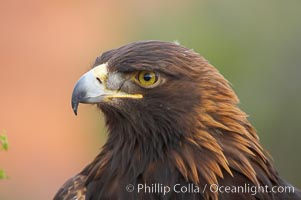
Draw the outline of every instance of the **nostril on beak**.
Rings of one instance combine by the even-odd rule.
[[[101,82],[100,78],[96,77],[98,78],[96,78],[99,83],[102,84],[102,80]]]

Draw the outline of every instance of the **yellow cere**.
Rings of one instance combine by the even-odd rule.
[[[99,65],[95,67],[92,69],[93,71],[94,76],[98,78],[103,82],[107,79],[107,63],[106,63]]]

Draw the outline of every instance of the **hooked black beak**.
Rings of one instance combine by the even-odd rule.
[[[77,116],[77,112],[79,103],[92,104],[98,103],[102,101],[104,97],[105,91],[104,93],[105,88],[103,83],[106,78],[107,74],[106,64],[102,64],[92,69],[83,75],[77,82],[74,88],[72,95],[72,100],[71,102],[73,111]]]
[[[143,98],[143,94],[130,94],[117,90],[111,90],[106,87],[106,81],[108,77],[107,68],[107,63],[95,67],[83,75],[77,82],[74,88],[72,95],[72,100],[71,102],[73,111],[77,116],[77,112],[79,103],[94,104],[102,102],[106,102],[113,98],[124,98],[139,99]]]

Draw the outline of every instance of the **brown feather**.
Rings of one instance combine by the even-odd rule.
[[[85,196],[85,200],[114,199],[208,199],[215,200],[219,198],[226,199],[275,199],[271,194],[259,194],[253,197],[250,193],[233,195],[213,193],[206,189],[207,184],[235,185],[239,186],[246,183],[252,185],[264,184],[270,186],[284,184],[269,161],[269,156],[261,146],[255,130],[247,120],[247,116],[238,106],[239,101],[227,80],[211,65],[202,57],[193,51],[172,43],[155,41],[143,41],[130,44],[110,51],[97,58],[95,66],[104,63],[108,63],[110,73],[150,70],[163,74],[167,79],[162,86],[146,90],[134,86],[128,87],[126,92],[141,93],[145,96],[141,101],[125,100],[118,104],[98,104],[99,107],[105,115],[108,129],[108,140],[101,152],[90,165],[74,178],[68,181],[57,194],[55,200],[71,199],[72,196]],[[129,183],[133,184],[146,183],[160,183],[168,185],[193,183],[206,191],[204,194],[181,194],[171,193],[165,196],[161,194],[138,194],[126,192],[124,188]],[[283,198],[279,195],[276,199]]]

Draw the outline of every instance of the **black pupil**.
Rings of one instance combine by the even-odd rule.
[[[144,81],[150,81],[152,77],[153,76],[149,73],[145,73],[143,77]]]

